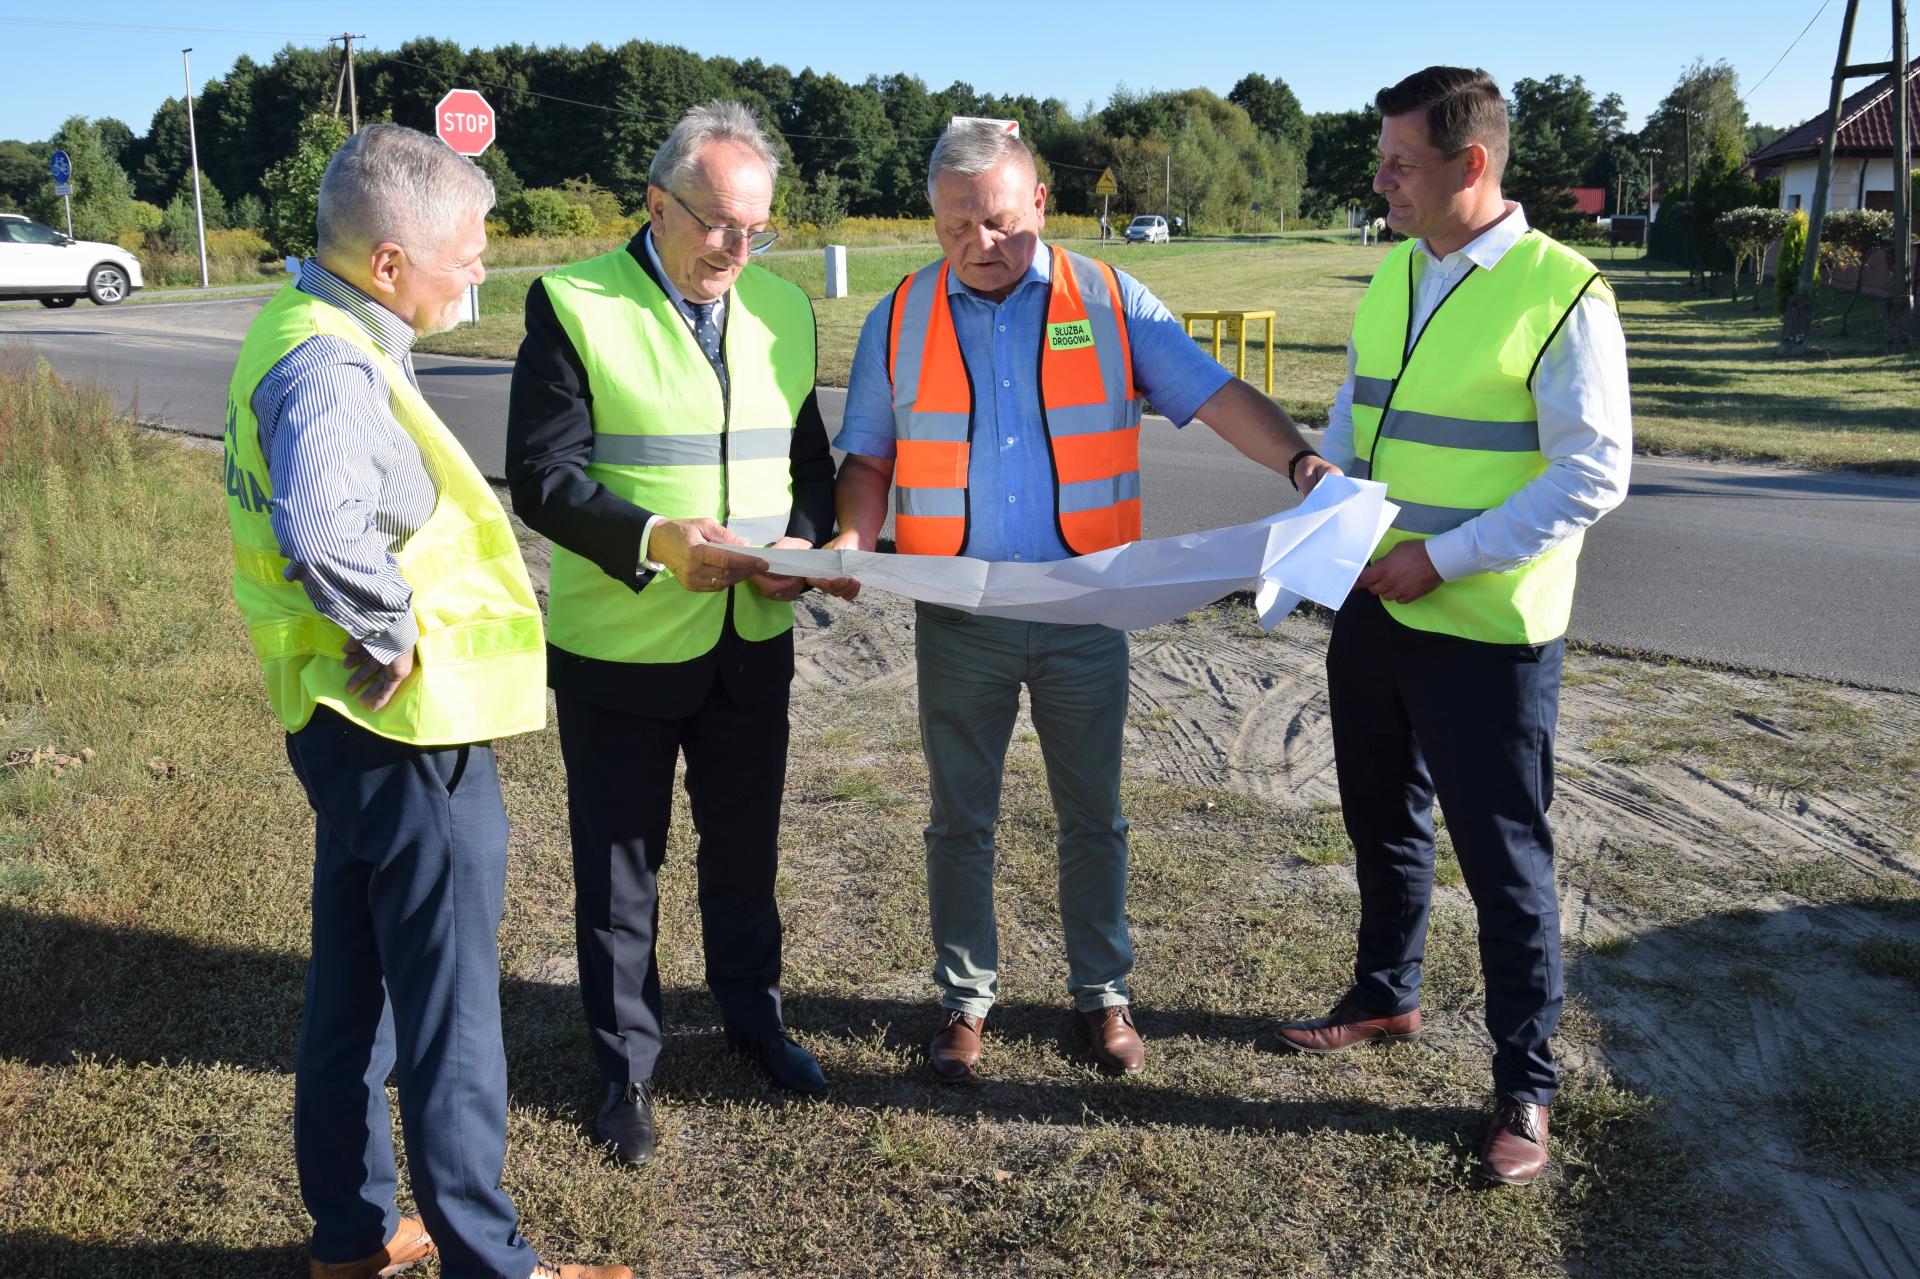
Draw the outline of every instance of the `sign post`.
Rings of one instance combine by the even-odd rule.
[[[51,155],[50,168],[56,195],[62,198],[65,204],[65,209],[68,237],[72,239],[73,233],[71,210],[71,162],[69,154],[63,150],[57,150]]]
[[[454,89],[445,94],[435,107],[435,130],[438,137],[457,153],[471,159],[484,153],[497,139],[497,118],[490,104],[476,89]],[[478,326],[480,311],[478,286],[469,285],[466,309],[469,326]]]
[[[1094,188],[1094,193],[1102,195],[1103,199],[1101,220],[1103,231],[1108,225],[1109,198],[1118,191],[1117,183],[1110,167],[1106,167],[1103,171]]]

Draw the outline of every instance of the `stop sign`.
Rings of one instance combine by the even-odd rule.
[[[492,108],[478,90],[456,89],[449,92],[440,100],[435,109],[436,134],[459,154],[472,157],[481,154],[496,140],[496,121]]]

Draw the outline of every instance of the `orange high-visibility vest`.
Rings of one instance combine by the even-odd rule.
[[[1049,299],[1039,358],[1041,392],[1038,411],[1049,441],[1053,465],[1056,527],[1063,543],[1076,554],[1087,554],[1139,539],[1142,529],[1138,445],[1143,403],[1132,378],[1130,347],[1120,287],[1111,266],[1054,246]],[[897,450],[894,478],[896,546],[902,554],[958,555],[967,543],[969,515],[968,484],[974,389],[954,329],[947,288],[948,267],[944,259],[907,276],[891,299],[889,351]]]

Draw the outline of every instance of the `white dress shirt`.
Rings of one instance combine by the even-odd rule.
[[[1632,431],[1625,339],[1615,308],[1588,292],[1543,352],[1533,384],[1540,444],[1549,468],[1502,503],[1456,528],[1429,538],[1424,544],[1437,574],[1447,582],[1476,573],[1508,571],[1536,558],[1598,520],[1624,498],[1631,475]],[[1508,215],[1463,248],[1436,261],[1424,238],[1416,246],[1412,333],[1416,339],[1446,294],[1473,268],[1491,270],[1530,228],[1520,204],[1507,201]],[[1349,376],[1335,397],[1321,449],[1330,461],[1348,470],[1356,460],[1352,411],[1356,357],[1351,340],[1348,345]]]
[[[691,305],[669,276],[659,258],[650,227],[643,242],[648,258],[667,296],[693,331],[696,321]],[[646,522],[643,528],[639,549],[639,572],[667,573],[666,565],[649,558],[652,531],[665,517],[654,513]],[[714,303],[713,319],[723,333],[728,295],[723,293]]]

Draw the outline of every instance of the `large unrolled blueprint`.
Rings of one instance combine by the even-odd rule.
[[[972,558],[835,550],[750,549],[773,573],[820,579],[850,577],[869,587],[982,615],[1033,621],[1103,624],[1118,629],[1139,629],[1175,619],[1242,589],[1253,591],[1262,627],[1276,626],[1304,597],[1338,609],[1398,509],[1385,500],[1385,484],[1329,474],[1298,507],[1249,524],[1127,544],[1101,552],[1047,563],[991,562]]]

